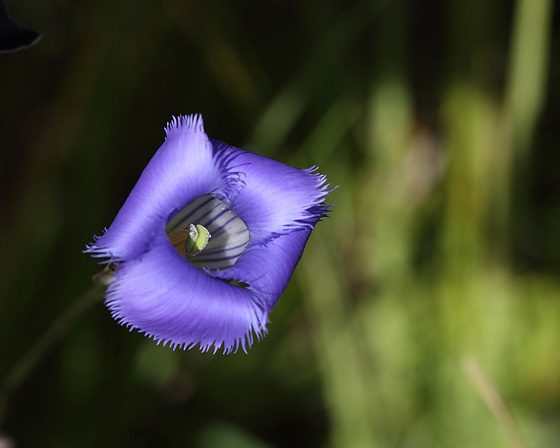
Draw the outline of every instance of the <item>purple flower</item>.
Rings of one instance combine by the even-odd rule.
[[[166,128],[166,139],[147,166],[108,230],[87,247],[87,252],[110,261],[116,270],[107,290],[106,303],[114,318],[131,329],[136,329],[160,342],[189,349],[199,343],[202,351],[223,349],[224,353],[235,351],[240,347],[245,351],[252,345],[254,333],[259,340],[267,331],[268,315],[283,293],[300,258],[313,227],[330,210],[323,200],[329,192],[325,176],[314,173],[316,168],[300,170],[208,138],[204,131],[202,117],[193,115],[174,119]]]

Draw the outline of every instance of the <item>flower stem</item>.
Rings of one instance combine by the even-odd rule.
[[[34,369],[49,352],[56,343],[64,336],[83,314],[93,307],[94,304],[102,300],[105,287],[99,284],[95,284],[94,286],[85,292],[82,296],[60,315],[30,349],[9,371],[3,380],[0,385],[0,426],[4,420],[9,403],[10,398],[29,376]]]
[[[470,357],[463,359],[463,369],[498,422],[508,440],[510,448],[526,448],[523,438],[518,428],[510,411],[495,386],[486,375],[476,360]]]

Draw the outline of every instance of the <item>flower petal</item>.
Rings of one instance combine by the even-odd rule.
[[[150,250],[141,257],[126,262],[118,269],[115,281],[108,287],[107,304],[114,318],[132,329],[137,329],[158,341],[176,347],[190,348],[199,342],[202,351],[207,351],[214,344],[214,352],[220,348],[228,353],[240,347],[245,351],[253,342],[253,331],[259,339],[266,331],[267,311],[252,289],[233,285],[208,275],[192,265],[174,250],[164,231],[160,229],[154,237]]]
[[[329,205],[322,202],[324,198],[330,191],[325,176],[314,173],[315,168],[300,170],[270,159],[212,140],[216,153],[236,154],[234,162],[244,174],[244,187],[227,205],[244,221],[250,233],[249,243],[245,250],[233,266],[226,270],[220,270],[212,275],[225,279],[235,279],[248,284],[264,299],[269,313],[285,289],[300,258],[314,225],[329,211]]]
[[[228,172],[225,164],[216,162],[211,144],[204,131],[201,117],[197,115],[176,119],[166,128],[167,138],[151,160],[111,225],[104,235],[96,239],[95,243],[89,246],[87,252],[103,257],[108,257],[118,261],[126,260],[139,255],[149,248],[151,237],[156,230],[162,228],[172,216],[192,201],[202,195],[215,192],[223,196],[231,193],[232,184],[238,183],[236,173]]]
[[[244,188],[225,203],[244,221],[251,233],[250,246],[260,245],[288,232],[305,228],[310,229],[328,212],[328,205],[321,203],[330,191],[325,183],[327,177],[314,173],[315,168],[300,170],[282,163],[211,139],[216,154],[224,158],[232,159],[230,169],[237,169],[243,173]]]
[[[255,246],[247,248],[232,267],[212,274],[216,277],[224,279],[234,279],[250,285],[250,289],[258,296],[268,312],[272,311],[287,286],[296,266],[302,255],[307,241],[311,233],[311,229],[304,229],[296,230],[280,236],[259,247]]]

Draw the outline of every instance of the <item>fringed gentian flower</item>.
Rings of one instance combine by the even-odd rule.
[[[195,115],[176,118],[166,127],[166,140],[149,163],[110,227],[85,250],[97,257],[105,257],[114,271],[106,293],[106,303],[114,318],[131,329],[137,329],[159,342],[188,349],[199,343],[202,351],[222,349],[226,353],[250,347],[255,334],[260,339],[267,331],[268,316],[285,289],[315,225],[329,210],[323,200],[329,192],[325,176],[314,173],[316,168],[300,170],[208,138],[204,131],[202,117]]]

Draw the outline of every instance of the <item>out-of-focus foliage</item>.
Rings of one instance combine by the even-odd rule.
[[[2,276],[0,286],[0,436],[20,446],[149,447],[475,447],[560,446],[560,156],[560,101],[559,22],[552,0],[290,1],[165,0],[154,2],[123,0],[33,2],[8,2],[12,17],[44,35],[37,47],[0,57],[0,155]],[[172,114],[203,113],[208,135],[299,167],[318,165],[332,183],[342,186],[328,197],[338,207],[315,231],[291,284],[271,316],[270,334],[248,352],[225,356],[166,349],[116,324],[96,296],[83,296],[99,266],[79,252],[110,222],[164,136],[163,129]]]

